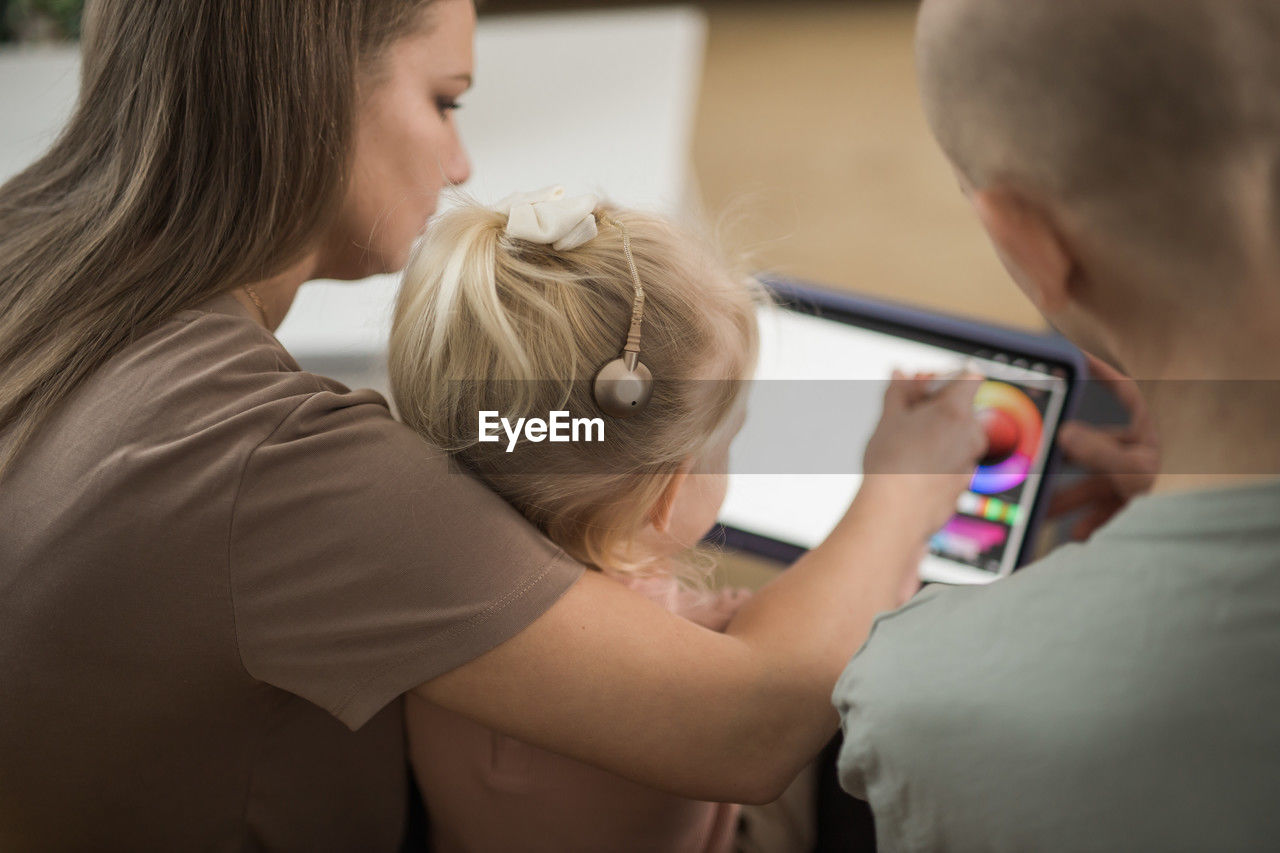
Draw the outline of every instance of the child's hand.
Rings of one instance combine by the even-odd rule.
[[[875,500],[890,500],[903,508],[904,520],[920,523],[922,538],[930,536],[954,514],[957,496],[968,486],[978,459],[986,452],[987,439],[972,406],[982,376],[970,373],[946,385],[935,394],[929,394],[929,386],[934,377],[921,374],[909,379],[896,371],[885,396],[882,418],[865,451],[863,492],[872,494]]]

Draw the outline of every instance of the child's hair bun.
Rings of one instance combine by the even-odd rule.
[[[504,232],[511,237],[533,243],[549,245],[556,251],[566,251],[579,247],[598,235],[595,213],[599,200],[595,195],[567,196],[563,187],[556,186],[529,193],[517,193],[505,198],[493,207],[508,217]]]

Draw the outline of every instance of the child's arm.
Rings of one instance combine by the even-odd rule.
[[[863,488],[831,536],[750,599],[722,635],[694,625],[595,573],[587,573],[551,609],[520,634],[481,657],[418,688],[425,697],[514,737],[617,772],[647,785],[696,799],[764,803],[775,798],[830,737],[838,722],[829,696],[843,666],[865,639],[875,615],[895,607],[920,545],[946,520],[985,445],[970,406],[976,383],[956,383],[928,401],[919,399],[919,385],[895,381],[886,397],[885,412],[867,455]]]

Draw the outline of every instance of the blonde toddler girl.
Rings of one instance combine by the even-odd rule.
[[[395,317],[390,362],[394,398],[404,421],[516,506],[556,544],[590,567],[711,630],[722,630],[746,593],[706,589],[706,558],[694,548],[713,523],[725,494],[729,444],[742,421],[746,379],[754,366],[760,287],[726,263],[707,242],[659,217],[602,204],[589,195],[570,199],[557,190],[513,197],[493,209],[465,201],[434,221],[406,269]],[[738,807],[674,797],[498,734],[419,698],[409,696],[406,713],[411,757],[429,812],[434,848],[440,851],[724,851],[732,849]],[[594,380],[598,371],[638,339],[640,362],[652,377],[646,399],[622,417],[607,415]],[[567,442],[530,434],[483,441],[482,412],[509,425],[562,413],[599,424]],[[661,723],[637,707],[634,716],[616,721],[620,738],[631,728]]]

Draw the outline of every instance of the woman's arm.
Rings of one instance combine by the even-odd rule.
[[[515,637],[477,659],[418,688],[419,695],[512,736],[619,773],[649,785],[695,799],[764,803],[775,798],[832,734],[838,722],[829,695],[843,666],[865,639],[875,615],[898,606],[905,571],[912,571],[922,542],[947,516],[985,444],[970,410],[975,383],[956,383],[935,398],[921,401],[918,385],[895,381],[886,397],[885,414],[868,450],[863,488],[831,536],[762,590],[738,612],[724,635],[706,630],[597,575],[587,574],[539,619]]]

